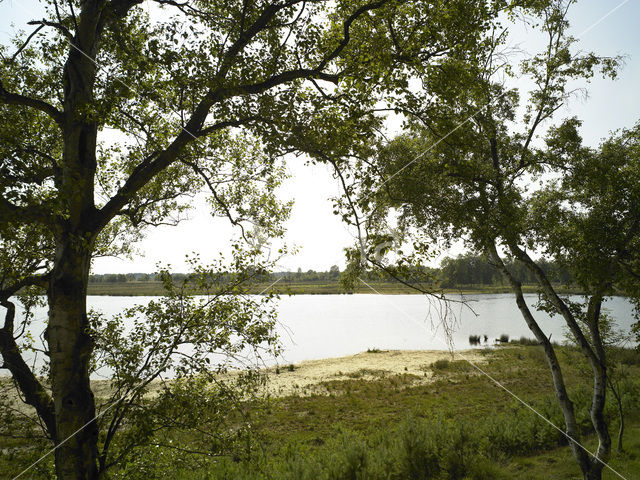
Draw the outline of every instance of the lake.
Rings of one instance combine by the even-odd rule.
[[[446,336],[440,323],[441,305],[420,295],[390,295],[360,294],[356,295],[306,295],[282,296],[279,302],[279,314],[277,330],[284,348],[283,357],[277,363],[296,363],[300,361],[350,355],[370,349],[401,349],[414,350],[447,348]],[[454,349],[469,349],[468,335],[488,335],[490,344],[503,333],[515,338],[522,336],[533,338],[510,294],[478,294],[463,296],[470,308],[457,303],[453,304],[449,319],[455,318],[455,329],[452,335]],[[126,297],[88,296],[88,306],[110,315],[137,304],[145,303],[155,297]],[[605,310],[613,316],[619,328],[628,332],[634,320],[632,315],[633,307],[625,297],[613,297],[605,302]],[[564,323],[560,317],[550,318],[546,313],[538,312],[536,316],[542,328],[554,340],[563,341],[564,337]],[[45,310],[41,309],[35,313],[39,321],[34,325],[33,332],[37,337],[44,326]],[[531,308],[536,301],[537,295],[524,295]],[[460,300],[460,296],[450,296],[454,300]]]

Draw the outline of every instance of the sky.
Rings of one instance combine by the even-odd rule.
[[[586,144],[595,147],[611,132],[621,128],[633,126],[640,118],[640,30],[637,23],[640,16],[640,0],[579,0],[570,12],[571,33],[580,40],[579,49],[607,56],[626,55],[625,65],[616,81],[595,78],[588,86],[589,98],[574,100],[556,115],[556,120],[575,115],[583,121],[581,133]],[[286,244],[297,247],[297,253],[280,259],[277,270],[328,270],[332,264],[344,268],[344,248],[354,244],[355,236],[333,212],[331,198],[340,194],[340,188],[326,165],[306,165],[304,158],[287,158],[289,177],[280,189],[281,198],[295,201],[291,216],[287,223]],[[197,252],[204,261],[215,259],[221,253],[228,253],[229,240],[237,233],[226,220],[212,217],[203,201],[195,200],[196,208],[189,213],[189,219],[174,227],[159,227],[149,231],[144,240],[137,244],[138,255],[131,259],[119,258],[95,258],[92,273],[155,272],[158,264],[170,265],[174,271],[186,271],[185,255]],[[6,44],[14,32],[21,29],[29,31],[28,20],[42,18],[42,8],[36,0],[0,0],[0,42]],[[519,28],[511,33],[511,43],[533,54],[540,45],[540,40],[525,29]],[[455,255],[462,250],[458,244],[448,254]],[[389,128],[397,130],[396,123],[391,122]]]

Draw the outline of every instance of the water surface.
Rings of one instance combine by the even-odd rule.
[[[359,294],[355,295],[306,295],[284,296],[278,301],[278,320],[277,331],[281,339],[284,351],[279,363],[296,363],[300,361],[350,355],[370,349],[447,349],[446,335],[442,323],[443,313],[447,313],[447,322],[455,327],[450,337],[454,349],[468,349],[468,335],[487,335],[489,346],[501,335],[505,334],[512,338],[524,336],[533,338],[517,307],[511,294],[480,294],[463,296],[466,304],[452,303],[448,311],[440,303],[419,295],[391,295]],[[134,305],[146,303],[157,297],[139,297],[88,296],[88,306],[109,316]],[[632,304],[624,297],[613,297],[605,302],[605,310],[611,314],[620,328],[628,332],[634,320]],[[554,340],[563,341],[567,330],[560,316],[551,318],[547,313],[537,312],[536,317],[543,330]],[[33,332],[36,337],[43,331],[46,309],[36,311],[38,321],[34,323]],[[532,309],[538,296],[530,293],[524,296]],[[461,297],[452,296],[452,300],[460,301]],[[274,363],[274,359],[264,359],[268,363]]]

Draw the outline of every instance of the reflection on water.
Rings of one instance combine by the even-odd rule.
[[[370,348],[419,350],[420,349],[447,349],[446,332],[442,322],[443,317],[449,326],[454,326],[450,336],[454,349],[468,349],[470,335],[481,335],[480,347],[491,344],[503,334],[511,338],[532,337],[511,295],[507,294],[481,294],[464,296],[465,304],[459,302],[460,296],[451,296],[455,302],[447,306],[419,295],[307,295],[283,296],[279,301],[278,332],[282,342],[284,353],[280,363],[294,363],[305,360],[344,356],[361,352]],[[89,296],[88,306],[110,316],[136,304],[145,303],[155,297],[123,297]],[[632,306],[626,298],[615,297],[605,302],[605,310],[612,315],[619,327],[628,332],[633,321]],[[563,341],[565,331],[562,319],[558,316],[551,318],[546,313],[538,312],[536,316],[543,330],[554,340]],[[44,327],[47,312],[42,309],[37,312],[38,322],[34,323],[33,332],[37,338]],[[537,295],[524,295],[531,308],[536,303]]]

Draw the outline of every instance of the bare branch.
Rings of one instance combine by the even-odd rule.
[[[74,38],[70,31],[60,23],[56,22],[52,22],[44,19],[42,20],[36,20],[28,22],[29,25],[40,25],[41,27],[48,26],[52,27],[62,32],[65,37],[70,41]]]
[[[11,58],[11,61],[15,61],[15,60],[20,53],[25,49],[31,40],[44,26],[45,25],[40,25],[32,32],[21,46],[15,53]]]

